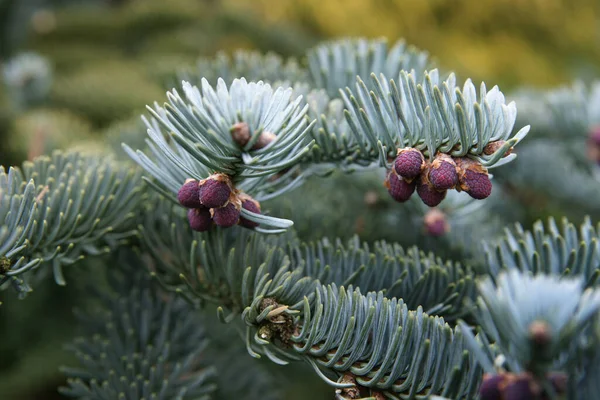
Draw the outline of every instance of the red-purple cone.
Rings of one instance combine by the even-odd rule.
[[[456,170],[456,165],[452,158],[445,154],[439,154],[432,163],[429,170],[429,179],[431,183],[437,190],[441,191],[454,188],[458,183],[458,174]]]
[[[456,160],[459,173],[459,177],[460,189],[465,191],[472,197],[476,199],[484,199],[490,196],[492,189],[492,184],[487,173],[487,169],[477,162],[467,158],[460,158]]]
[[[495,375],[485,374],[481,385],[479,391],[479,393],[481,400],[502,400],[500,385],[504,379],[504,375]]]
[[[261,214],[261,210],[258,202],[248,196],[250,198],[242,200],[242,208],[257,214]],[[249,229],[253,229],[259,226],[259,224],[253,221],[247,219],[240,215],[239,225]]]
[[[442,202],[446,195],[446,191],[441,192],[436,190],[428,181],[427,179],[421,178],[417,183],[417,193],[423,202],[425,204],[430,207],[434,207],[438,205]]]
[[[181,205],[187,208],[198,208],[202,207],[199,197],[199,188],[198,181],[194,180],[189,180],[183,185],[182,185],[178,192],[178,200]]]
[[[234,204],[230,202],[226,206],[219,208],[212,208],[213,220],[216,225],[223,227],[229,227],[233,226],[237,224],[240,218],[240,211]]]
[[[449,232],[450,228],[446,218],[445,214],[438,209],[430,209],[426,214],[424,218],[425,231],[428,235],[436,237],[442,236]]]
[[[228,178],[222,174],[216,174],[200,182],[199,194],[199,198],[202,205],[208,208],[218,208],[224,206],[228,201],[231,193],[231,189],[228,183]]]
[[[416,185],[415,182],[408,183],[405,180],[394,173],[394,171],[390,170],[384,183],[384,185],[388,188],[388,192],[395,201],[401,202],[405,202],[411,197],[415,190]]]
[[[503,396],[502,399],[513,400],[534,400],[539,399],[539,392],[535,391],[533,386],[531,378],[527,375],[523,375],[516,377],[516,379],[511,379],[505,386],[502,391]]]
[[[596,146],[600,146],[600,126],[597,126],[590,131],[589,138],[589,143]]]
[[[481,173],[470,170],[466,170],[463,180],[464,184],[469,188],[466,191],[472,198],[477,199],[484,199],[490,196],[492,189],[492,184],[487,174],[488,173]]]
[[[398,150],[397,156],[394,162],[394,169],[398,175],[410,180],[411,180],[419,176],[424,166],[424,158],[421,152],[414,148],[406,148]]]
[[[211,215],[209,209],[205,208],[196,208],[188,210],[187,216],[191,228],[195,231],[202,232],[206,231],[210,229],[212,225]]]

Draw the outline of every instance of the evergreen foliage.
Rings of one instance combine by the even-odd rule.
[[[600,295],[597,288],[600,265],[598,206],[600,143],[594,143],[594,128],[600,121],[599,85],[588,88],[581,83],[547,92],[524,90],[512,97],[493,87],[441,71],[427,53],[399,41],[390,45],[383,39],[348,39],[326,41],[308,50],[303,58],[249,51],[200,58],[195,66],[154,73],[125,60],[77,69],[55,80],[48,101],[75,110],[94,124],[78,123],[78,117],[44,109],[29,110],[17,120],[18,141],[32,158],[18,166],[0,168],[0,286],[23,298],[51,272],[60,286],[68,281],[62,267],[74,264],[90,281],[87,312],[77,312],[82,334],[69,345],[80,366],[63,369],[68,381],[59,392],[78,399],[140,399],[285,398],[267,367],[251,358],[265,358],[278,366],[301,361],[329,387],[336,399],[491,399],[495,389],[505,399],[595,399],[600,368]],[[203,9],[135,2],[120,7],[117,27],[107,38],[97,34],[115,23],[103,12],[90,30],[75,15],[47,39],[53,41],[80,31],[106,45],[127,29],[134,44],[156,27],[166,31],[186,28]],[[20,83],[10,64],[5,82],[15,90],[18,108],[29,109],[45,99],[46,91]],[[60,133],[37,155],[26,118],[45,116]],[[525,221],[503,230],[533,208],[544,218],[569,203],[579,209],[563,212],[573,219]],[[93,134],[100,127],[107,140],[66,151],[49,151]],[[24,71],[44,81],[43,65],[17,59]],[[88,268],[96,262],[105,270],[106,282]],[[129,117],[148,103],[142,120]],[[414,163],[402,164],[401,155],[410,153]],[[205,318],[216,307],[217,323]],[[409,193],[405,199],[393,191],[399,187]],[[171,85],[165,100],[161,94],[163,84]],[[543,195],[550,197],[541,208],[536,203]]]

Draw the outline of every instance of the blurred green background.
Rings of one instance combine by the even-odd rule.
[[[139,138],[139,118],[146,104],[165,99],[165,92],[174,85],[177,71],[194,68],[197,58],[242,48],[276,52],[284,56],[301,56],[306,49],[323,39],[342,36],[388,37],[392,42],[399,38],[430,52],[442,69],[455,71],[460,77],[499,85],[505,92],[525,86],[550,87],[577,79],[590,80],[600,73],[600,1],[594,0],[200,0],[0,0],[0,61],[4,66],[24,52],[33,52],[46,60],[44,66],[27,59],[19,64],[11,85],[28,85],[29,76],[47,68],[46,87],[34,88],[38,94],[29,99],[19,99],[5,75],[0,94],[0,165],[14,165],[56,148],[78,145],[83,149],[106,143],[116,148],[123,137]],[[24,301],[18,301],[8,290],[0,295],[0,385],[0,397],[4,400],[51,399],[60,398],[55,390],[64,380],[56,367],[69,361],[67,353],[61,351],[61,345],[74,335],[71,308],[86,299],[74,276],[67,287],[58,287],[49,279]],[[305,398],[302,380],[295,380],[285,398]],[[310,393],[313,400],[331,398],[331,391]],[[319,382],[311,375],[311,382]]]

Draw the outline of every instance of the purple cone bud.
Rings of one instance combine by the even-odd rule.
[[[422,182],[421,179],[417,184],[417,193],[423,202],[425,204],[430,207],[434,207],[438,205],[442,202],[446,195],[446,191],[440,192],[436,190],[430,184]]]
[[[209,209],[205,208],[196,208],[188,210],[187,216],[191,228],[195,231],[202,232],[206,231],[210,229],[212,225],[211,215]]]
[[[539,398],[537,391],[534,391],[532,385],[532,381],[530,377],[526,375],[517,376],[515,380],[511,379],[502,390],[503,395],[502,399],[519,400],[534,400]]]
[[[424,165],[424,158],[422,154],[419,150],[412,148],[406,148],[404,149],[400,149],[394,163],[394,169],[398,175],[399,175],[410,180],[419,176]]]
[[[442,236],[449,232],[449,225],[447,221],[444,213],[438,209],[430,209],[426,214],[424,218],[425,231],[428,235],[436,237]]]
[[[597,126],[591,130],[589,136],[589,140],[590,144],[598,146],[600,146],[600,126]]]
[[[229,227],[233,226],[237,224],[240,218],[240,211],[234,204],[230,202],[226,206],[219,208],[213,208],[213,219],[216,225],[223,227]]]
[[[242,200],[242,208],[257,214],[261,214],[260,208],[255,200],[249,199],[245,199],[247,200]],[[253,221],[247,219],[240,215],[239,225],[249,229],[253,229],[259,226],[259,224]]]
[[[389,193],[393,199],[399,202],[404,202],[408,200],[412,195],[415,190],[416,185],[415,182],[410,183],[406,182],[403,178],[398,177],[393,171],[389,171],[388,175],[385,182],[385,185],[388,189]]]
[[[492,184],[487,174],[488,173],[482,173],[471,170],[466,170],[463,180],[464,185],[469,188],[465,190],[473,199],[484,199],[490,196],[492,189]]]
[[[458,182],[458,174],[456,170],[456,165],[452,159],[452,158],[444,154],[440,154],[432,163],[429,172],[429,179],[431,183],[437,190],[441,191],[454,188]]]
[[[181,205],[187,208],[198,208],[202,207],[199,197],[199,188],[198,181],[194,180],[190,180],[183,185],[182,185],[178,192],[178,200]]]
[[[481,400],[502,400],[500,385],[504,379],[504,375],[495,375],[485,374],[481,385],[479,391],[479,393]]]
[[[202,205],[208,208],[218,208],[224,206],[228,201],[231,193],[231,189],[227,182],[227,181],[210,177],[201,182],[199,190],[199,198]]]

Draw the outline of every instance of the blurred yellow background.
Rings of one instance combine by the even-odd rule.
[[[592,0],[342,0],[225,0],[229,7],[245,7],[261,14],[267,23],[286,21],[297,24],[321,37],[354,36],[405,38],[407,42],[430,52],[447,69],[453,70],[464,77],[501,83],[511,87],[518,85],[548,86],[571,80],[573,76],[592,78],[598,74],[600,65],[600,1]]]

